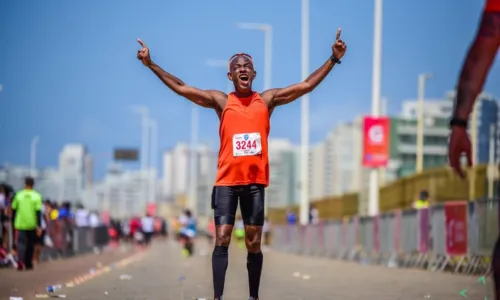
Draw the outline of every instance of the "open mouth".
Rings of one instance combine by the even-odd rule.
[[[243,74],[239,75],[239,78],[242,83],[247,84],[249,80],[249,78],[247,74]]]

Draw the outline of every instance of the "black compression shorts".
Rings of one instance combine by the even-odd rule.
[[[215,225],[234,225],[235,221],[235,217],[239,199],[241,213],[244,224],[247,225],[263,226],[264,222],[264,217],[265,186],[261,184],[249,184],[251,185],[237,186],[214,186],[212,194],[211,206],[214,211],[214,217]]]

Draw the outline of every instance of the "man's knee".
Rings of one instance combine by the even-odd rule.
[[[216,237],[216,246],[223,246],[228,247],[230,243],[231,239],[232,228],[227,228],[224,226],[220,226],[222,227],[217,230]]]
[[[246,230],[246,236],[245,240],[246,246],[248,251],[252,253],[257,253],[261,251],[261,236],[262,234],[260,230],[255,228],[250,228]]]

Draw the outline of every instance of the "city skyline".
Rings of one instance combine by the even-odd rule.
[[[58,170],[48,169],[36,170],[30,167],[0,168],[0,180],[12,183],[16,189],[22,187],[23,175],[35,174],[37,185],[46,197],[69,200],[75,203],[82,201],[88,207],[109,210],[112,206],[114,213],[121,216],[142,211],[148,202],[165,203],[175,203],[180,207],[187,204],[197,214],[207,217],[210,213],[210,196],[216,173],[217,152],[205,145],[197,145],[195,150],[185,143],[177,143],[174,148],[161,153],[162,168],[158,170],[129,170],[117,161],[108,165],[105,178],[94,182],[89,175],[93,168],[92,157],[83,145],[65,145],[61,151]],[[311,201],[355,193],[362,195],[367,186],[367,169],[362,165],[363,142],[363,115],[351,121],[339,124],[331,130],[321,142],[311,145],[309,153],[309,197]],[[270,185],[266,190],[266,197],[269,208],[280,208],[298,204],[300,200],[301,148],[285,138],[269,138]],[[418,172],[417,129],[417,99],[403,101],[399,114],[390,117],[390,150],[388,167],[381,170],[383,185],[391,183],[398,179]],[[422,157],[424,169],[445,166],[447,160],[448,118],[453,105],[454,92],[447,92],[443,99],[424,100],[423,117],[424,123]],[[475,157],[477,163],[498,162],[498,141],[491,136],[491,126],[499,127],[499,100],[483,92],[476,104],[477,117],[471,119],[469,131],[473,145],[477,151]],[[365,198],[359,197],[359,214],[366,214],[367,203]]]
[[[1,35],[10,45],[1,59],[0,82],[3,86],[0,100],[9,114],[3,118],[0,130],[9,142],[7,147],[0,148],[0,163],[9,162],[14,165],[29,163],[29,143],[34,136],[40,136],[37,161],[40,167],[56,165],[58,152],[64,144],[75,142],[85,144],[94,157],[96,178],[102,178],[113,147],[140,145],[140,118],[127,110],[130,105],[147,105],[158,122],[159,149],[167,149],[180,142],[189,142],[191,104],[169,91],[135,60],[136,38],[141,37],[151,48],[153,58],[163,67],[187,82],[201,88],[216,88],[225,91],[227,84],[223,68],[210,68],[205,65],[206,59],[225,59],[235,52],[247,51],[254,57],[259,74],[255,88],[260,90],[263,84],[264,39],[261,33],[240,30],[234,25],[238,22],[261,22],[273,25],[273,86],[282,87],[300,80],[300,2],[277,2],[255,1],[255,6],[245,6],[251,18],[227,17],[229,7],[222,2],[200,3],[194,12],[187,3],[166,4],[159,1],[150,3],[153,13],[137,11],[135,5],[114,1],[92,5],[59,1],[41,4],[36,2],[27,7],[19,3],[1,4],[0,17],[7,26]],[[382,94],[388,100],[388,112],[393,115],[403,100],[417,97],[417,74],[431,71],[436,75],[428,81],[427,98],[438,98],[456,84],[459,68],[475,30],[483,3],[479,1],[461,3],[460,7],[450,0],[437,2],[401,3],[395,0],[386,0],[384,4],[384,23],[382,75]],[[338,66],[319,88],[311,94],[310,128],[312,144],[322,141],[337,123],[351,121],[357,116],[369,112],[373,29],[373,3],[356,0],[331,3],[311,3],[310,48],[311,72],[328,57],[336,28],[341,27],[349,49],[343,64]],[[277,109],[273,117],[271,136],[289,139],[294,145],[299,143],[300,106],[299,102]],[[218,143],[217,132],[218,121],[213,111],[200,109],[200,141],[215,149]],[[500,86],[492,83],[500,81],[500,67],[498,61],[491,70],[485,90],[498,97],[500,93]],[[9,57],[22,56],[23,64],[15,64]],[[19,113],[25,116],[23,123],[13,120]],[[132,27],[138,17],[148,20]],[[190,18],[181,18],[182,12],[190,11]],[[290,10],[286,15],[281,11],[284,5]],[[55,45],[59,48],[56,54],[51,48]],[[131,168],[138,168],[138,164],[127,164]]]

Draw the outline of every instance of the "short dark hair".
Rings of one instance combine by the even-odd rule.
[[[33,187],[35,183],[34,179],[31,177],[29,176],[25,178],[24,183],[25,181],[25,186]]]

